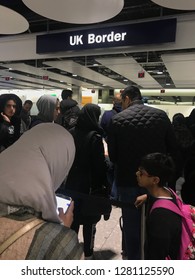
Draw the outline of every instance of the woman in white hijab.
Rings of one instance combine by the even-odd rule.
[[[64,128],[57,124],[46,123],[36,126],[22,135],[22,137],[10,147],[0,154],[0,225],[0,259],[80,259],[81,251],[77,236],[69,227],[72,221],[72,217],[73,205],[71,205],[65,215],[61,209],[59,217],[57,211],[55,192],[68,174],[73,162],[75,154],[75,148],[73,138]],[[11,244],[6,240],[16,232],[30,222],[37,224],[33,228],[17,239]],[[9,246],[5,245],[7,241]]]

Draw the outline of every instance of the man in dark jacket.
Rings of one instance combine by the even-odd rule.
[[[73,92],[70,90],[66,89],[64,90],[63,90],[61,94],[62,100],[60,103],[60,110],[61,114],[60,114],[58,119],[57,122],[67,129],[69,130],[75,126],[77,122],[78,114],[80,112],[80,108],[78,107],[78,103],[74,100],[72,98]]]
[[[113,106],[111,110],[107,110],[103,113],[100,124],[103,129],[104,129],[104,133],[105,139],[107,138],[108,130],[110,121],[113,116],[118,113],[121,112],[121,98],[120,93],[119,93],[115,95],[113,99]]]
[[[23,103],[22,109],[20,115],[20,116],[24,123],[26,127],[26,129],[30,129],[29,128],[31,121],[31,119],[30,112],[33,105],[33,102],[30,100],[25,100],[24,105]]]
[[[140,90],[134,86],[129,86],[121,93],[122,101],[122,109],[124,110],[113,117],[110,124],[108,139],[108,149],[110,160],[115,164],[115,174],[114,183],[117,189],[119,200],[123,203],[122,210],[123,225],[124,245],[124,249],[128,259],[140,259],[141,243],[141,216],[140,211],[134,205],[135,200],[141,191],[138,186],[136,178],[136,172],[138,168],[140,160],[144,155],[155,152],[168,153],[173,154],[176,148],[176,141],[170,120],[164,111],[143,104]]]

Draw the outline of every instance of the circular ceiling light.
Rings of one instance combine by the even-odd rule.
[[[181,10],[195,10],[195,1],[193,0],[151,0],[155,3],[161,6],[172,9]]]
[[[65,0],[67,1],[61,0],[22,0],[26,6],[35,12],[47,18],[62,22],[77,24],[88,24],[101,22],[109,19],[117,15],[123,8],[124,4],[124,0]]]
[[[8,8],[1,5],[0,6],[0,34],[7,34],[5,35],[12,34],[18,34],[24,32],[29,28],[29,24],[27,20],[21,15],[13,10]]]

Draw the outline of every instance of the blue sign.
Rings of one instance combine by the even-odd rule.
[[[37,53],[40,54],[58,52],[89,49],[108,48],[122,46],[138,45],[143,44],[158,44],[170,42],[175,42],[176,30],[176,26],[177,22],[176,19],[168,19],[164,20],[161,20],[132,24],[115,26],[111,27],[73,31],[71,32],[65,32],[52,34],[38,35],[37,38]]]

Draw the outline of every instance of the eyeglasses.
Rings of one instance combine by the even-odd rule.
[[[138,169],[140,176],[153,177],[153,175],[148,174],[144,169],[138,168]]]

